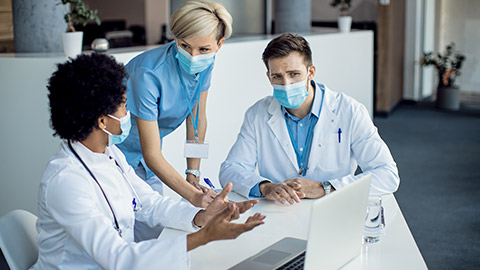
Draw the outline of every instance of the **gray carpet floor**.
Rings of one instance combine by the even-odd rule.
[[[399,169],[401,182],[399,189],[395,195],[413,235],[429,269],[480,269],[480,110],[464,109],[459,112],[448,112],[435,109],[432,104],[401,104],[388,118],[375,117],[374,121],[382,137],[389,146]]]
[[[395,195],[413,235],[429,269],[480,269],[480,110],[464,109],[459,112],[448,112],[436,110],[431,104],[401,104],[386,118],[376,117],[374,121],[382,137],[387,143],[398,165],[401,181],[400,187]],[[0,269],[9,269],[3,258],[0,254]]]

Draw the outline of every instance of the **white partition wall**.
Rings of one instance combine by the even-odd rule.
[[[52,137],[53,132],[50,128],[46,84],[49,77],[55,68],[55,64],[65,60],[62,56],[42,57],[38,56],[10,57],[0,55],[0,111],[1,115],[0,160],[0,215],[18,207],[37,214],[37,193],[39,182],[46,164],[51,155],[59,150],[59,139]],[[207,104],[208,127],[207,132],[207,139],[210,143],[209,160],[203,160],[201,166],[202,176],[208,177],[218,186],[218,170],[235,140],[241,125],[245,110],[256,101],[273,92],[265,74],[266,69],[261,59],[261,55],[270,38],[246,41],[234,40],[226,42],[217,56]],[[306,36],[312,48],[314,61],[317,68],[316,81],[326,83],[332,90],[345,92],[365,104],[371,115],[373,114],[373,34],[369,31],[360,31],[347,34],[333,33]],[[183,148],[186,127],[182,126],[164,139],[163,152],[167,160],[182,174],[186,165],[183,156]],[[118,61],[125,63],[140,52],[113,53]],[[167,189],[166,193],[171,194]]]

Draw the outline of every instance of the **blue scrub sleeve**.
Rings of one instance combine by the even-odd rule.
[[[203,71],[201,75],[206,76],[203,78],[203,82],[201,88],[201,92],[205,92],[205,91],[209,90],[211,82],[212,75],[212,71],[214,66],[214,64],[213,64],[204,71]]]
[[[160,88],[161,86],[157,77],[151,70],[142,67],[137,69],[131,74],[127,83],[127,109],[131,111],[132,114],[146,121],[157,121],[158,117],[158,104],[160,97]]]

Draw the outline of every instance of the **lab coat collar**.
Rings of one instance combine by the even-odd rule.
[[[281,106],[275,98],[272,98],[267,110],[270,115],[270,118],[267,123],[282,147],[289,159],[298,171],[298,166],[295,153],[289,137],[288,132],[281,108]],[[323,84],[317,83],[318,90],[323,89],[325,93],[324,95],[322,111],[320,112],[319,119],[314,130],[314,136],[312,143],[321,142],[326,134],[326,130],[321,131],[320,127],[327,128],[334,126],[337,121],[338,102],[337,98],[339,93],[332,91]]]
[[[325,90],[322,112],[324,108],[325,110],[330,117],[336,117],[337,112],[338,108],[338,93],[330,90],[326,85],[318,83],[317,86]]]
[[[92,166],[97,166],[104,163],[108,162],[110,154],[111,150],[110,152],[107,146],[104,153],[97,153],[92,151],[86,147],[86,146],[79,142],[71,142],[72,146],[77,153],[81,158],[89,167]],[[68,146],[68,142],[62,142],[62,146],[64,150],[68,153],[70,153],[76,158]]]
[[[270,104],[268,108],[268,113],[270,114],[270,118],[267,122],[269,126],[285,152],[289,159],[295,167],[298,171],[298,165],[296,161],[296,156],[293,147],[291,143],[286,125],[285,119],[282,112],[281,106],[277,100],[278,99],[272,98]]]

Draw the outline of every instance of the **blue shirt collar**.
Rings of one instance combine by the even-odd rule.
[[[323,95],[319,91],[323,91],[317,87],[316,88],[316,83],[312,79],[311,83],[314,88],[315,95],[314,96],[314,100],[311,109],[310,117],[312,116],[319,117],[319,112],[321,105],[323,101]],[[284,106],[281,106],[281,109],[284,116],[289,118],[295,121],[298,121],[299,119],[288,112]]]

